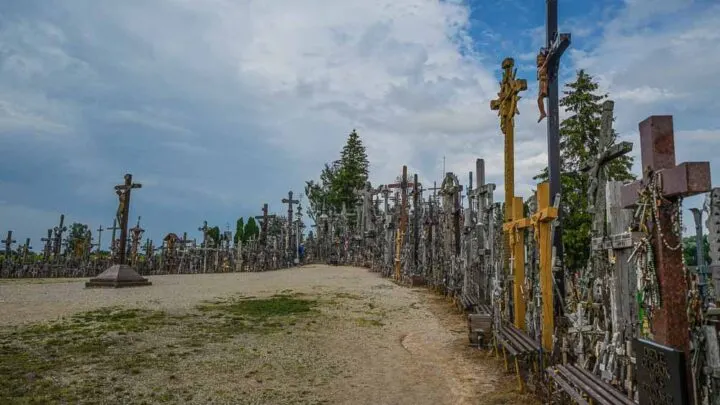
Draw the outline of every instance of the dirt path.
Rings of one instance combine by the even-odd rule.
[[[145,353],[153,353],[144,364],[129,363],[125,369],[100,366],[97,361],[75,365],[72,370],[84,369],[87,374],[74,372],[71,378],[62,367],[47,367],[46,374],[65,391],[77,395],[77,385],[101,368],[106,379],[101,382],[103,403],[249,403],[406,404],[513,404],[522,398],[507,390],[509,378],[498,370],[498,363],[477,350],[468,347],[466,321],[448,302],[422,288],[404,288],[361,268],[316,266],[274,272],[163,276],[151,277],[154,286],[119,290],[84,290],[80,280],[46,283],[14,281],[0,283],[0,328],[15,330],[19,325],[52,320],[109,306],[159,311],[175,318],[160,325],[157,314],[150,317],[158,329],[138,329],[122,336],[125,353],[130,349],[132,360]],[[312,301],[316,307],[310,314],[263,318],[263,330],[259,332],[260,318],[239,317],[237,307],[227,306],[223,300],[229,297],[272,297],[278,293]],[[104,350],[101,355],[116,360],[120,354],[112,350]],[[209,300],[217,303],[208,310],[198,312]],[[233,320],[233,329],[215,319]],[[56,395],[55,391],[38,391],[34,394]],[[89,397],[77,396],[75,400],[92,402]],[[230,308],[234,313],[221,314],[223,308]],[[15,344],[6,337],[0,344]],[[159,361],[169,355],[172,362]],[[17,373],[29,371],[18,366]],[[41,342],[33,350],[42,350]]]

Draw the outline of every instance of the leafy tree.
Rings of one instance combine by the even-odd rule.
[[[369,162],[367,158],[366,150],[357,132],[353,130],[349,135],[346,143],[342,150],[340,159],[330,164],[326,164],[321,172],[319,182],[311,181],[306,181],[305,193],[308,197],[309,203],[308,214],[311,219],[315,220],[320,211],[332,209],[336,212],[340,212],[344,204],[349,211],[355,209],[356,190],[363,188],[368,178],[369,170]],[[351,227],[356,223],[351,222]]]
[[[220,243],[221,239],[220,229],[218,226],[214,226],[207,231],[208,241],[208,245],[211,246],[216,246]]]
[[[688,266],[697,266],[696,245],[696,238],[693,236],[683,238],[683,253],[685,261]],[[708,235],[704,235],[703,242],[703,247],[704,253],[705,263],[710,263],[710,257],[709,253],[710,249],[709,242],[707,236]]]
[[[603,102],[608,98],[608,94],[598,94],[598,85],[591,76],[583,70],[578,70],[575,82],[567,84],[560,103],[571,115],[561,123],[560,132],[561,181],[562,191],[563,239],[566,266],[573,272],[585,266],[589,260],[592,223],[592,216],[588,211],[587,189],[590,183],[588,174],[582,171],[583,165],[599,153],[599,146]],[[630,171],[634,160],[628,155],[615,159],[606,166],[607,180],[627,181],[636,178]],[[549,178],[547,166],[534,180],[547,181]],[[616,131],[613,137],[617,138]]]
[[[244,230],[244,219],[241,217],[237,220],[236,225],[236,231],[234,237],[234,242],[237,246],[238,241],[244,241],[245,239],[243,238]]]
[[[257,239],[259,235],[260,230],[254,218],[255,217],[250,216],[245,226],[243,232],[243,239],[242,239],[244,243],[253,238]]]
[[[75,256],[81,254],[89,248],[90,236],[89,225],[78,223],[73,223],[70,228],[70,232],[69,232],[67,249],[69,254]]]

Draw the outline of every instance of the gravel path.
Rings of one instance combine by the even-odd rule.
[[[264,297],[283,292],[290,292],[325,300],[321,318],[301,328],[299,324],[285,334],[234,341],[232,347],[217,348],[215,356],[185,366],[172,376],[173,383],[185,381],[192,385],[191,391],[201,393],[179,403],[290,403],[288,395],[298,393],[293,403],[363,404],[496,404],[511,403],[491,394],[513,379],[498,371],[497,363],[467,346],[467,332],[465,320],[448,302],[422,288],[404,288],[361,268],[315,265],[275,272],[152,276],[152,286],[126,289],[83,289],[84,280],[50,280],[46,282],[14,280],[0,282],[0,327],[46,321],[108,306],[161,310],[171,314],[189,313],[204,301],[231,296]],[[160,372],[147,376],[129,376],[128,384],[162,385],[168,383]],[[261,354],[248,361],[235,359],[226,354],[236,352],[239,346]],[[268,396],[269,391],[283,392],[284,397]],[[290,362],[301,371],[290,372]]]

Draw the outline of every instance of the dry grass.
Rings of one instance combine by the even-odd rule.
[[[468,347],[465,320],[451,305],[423,289],[401,288],[362,269],[315,266],[283,272],[282,282],[274,273],[252,275],[252,282],[228,287],[234,276],[208,278],[219,281],[217,289],[203,276],[198,276],[202,294],[190,285],[184,301],[178,299],[183,287],[163,288],[177,279],[153,277],[154,286],[130,291],[69,289],[67,284],[20,285],[10,296],[9,309],[20,308],[30,311],[48,309],[50,315],[32,313],[40,322],[22,323],[5,313],[6,325],[0,333],[0,404],[68,403],[77,404],[154,404],[159,403],[216,404],[532,404],[532,398],[515,393],[515,378],[502,372],[500,362],[479,351]],[[91,294],[98,299],[82,301],[82,309],[57,319],[55,309],[47,304],[49,294],[69,300]],[[24,289],[42,289],[42,296],[23,295]],[[182,276],[186,283],[193,283],[194,277]],[[2,293],[14,287],[4,284]],[[139,301],[136,294],[146,294]]]

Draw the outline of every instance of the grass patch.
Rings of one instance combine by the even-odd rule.
[[[338,292],[340,293],[335,293],[334,296],[336,298],[342,299],[361,300],[365,298],[361,296],[360,295],[342,292]]]
[[[240,299],[230,300],[225,302],[208,304],[198,306],[197,309],[202,312],[213,312],[234,315],[237,319],[252,318],[256,320],[274,317],[297,315],[311,312],[318,303],[314,300],[299,299],[285,295],[277,295],[270,298],[262,299]]]

